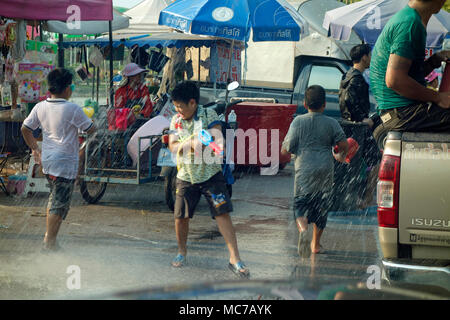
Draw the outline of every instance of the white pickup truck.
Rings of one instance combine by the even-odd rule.
[[[382,253],[382,263],[384,274],[388,279],[397,279],[404,275],[404,271],[435,271],[442,272],[449,281],[450,277],[450,133],[442,134],[430,133],[390,132],[387,136],[380,168],[377,195],[378,208],[379,240]]]
[[[383,274],[387,280],[398,280],[407,274],[406,271],[430,272],[434,271],[442,273],[443,286],[450,286],[450,132],[438,133],[391,132],[383,134],[382,123],[374,132],[375,138],[378,142],[380,149],[384,149],[378,177],[377,195],[379,234],[379,242],[382,254],[382,262]],[[445,92],[450,91],[450,66],[447,62],[441,85],[440,91]]]

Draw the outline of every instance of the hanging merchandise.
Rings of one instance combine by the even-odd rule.
[[[185,72],[186,70],[186,75],[188,80],[192,78],[194,74],[192,60],[192,54],[190,49],[186,49],[187,52],[189,52],[189,59],[186,63]]]
[[[146,68],[150,61],[150,56],[147,52],[145,48],[136,45],[132,47],[131,55],[131,62],[138,64],[141,68]]]
[[[54,69],[54,66],[46,64],[28,63],[19,63],[16,78],[19,84],[19,96],[23,102],[31,103],[32,102],[38,102],[45,99],[49,96],[48,91],[47,76],[50,71]]]
[[[8,20],[4,23],[0,25],[0,43],[10,47],[11,46],[15,43],[16,39],[16,22],[12,20]]]
[[[1,56],[0,54],[0,85],[2,85],[4,83],[5,79],[5,74],[4,69],[5,61],[2,54]]]
[[[11,90],[11,86],[6,84],[1,86],[1,102],[2,106],[7,106],[11,105],[12,101]]]
[[[15,36],[15,40],[12,45],[11,48],[11,53],[15,61],[20,61],[25,57],[26,51],[26,43],[27,39],[26,28],[26,21],[24,20],[19,20],[16,25],[14,29]]]
[[[84,67],[83,65],[81,65],[75,69],[76,72],[79,76],[82,81],[84,81],[89,78],[90,80],[93,76],[89,71],[89,65],[87,55],[87,51],[86,46],[83,46],[82,49],[80,57],[79,57],[81,61],[79,62],[82,64],[84,63]]]
[[[126,48],[122,45],[119,46],[113,49],[113,61],[122,61],[124,58],[124,48]],[[102,48],[102,50],[103,56],[105,60],[110,60],[110,50],[109,46]]]
[[[32,80],[23,80],[19,85],[19,96],[22,100],[22,102],[30,103],[37,102],[39,101],[41,88],[40,84],[36,81]]]
[[[14,60],[8,52],[8,54],[5,63],[5,81],[10,83],[14,81],[14,72],[15,62]]]
[[[90,48],[90,54],[89,61],[92,65],[96,67],[100,67],[104,60],[101,52],[96,46]]]
[[[149,69],[150,69],[159,73],[163,69],[165,65],[165,64],[171,59],[162,53],[162,47],[159,52],[155,51],[151,51],[150,58]]]
[[[53,65],[56,60],[57,49],[57,45],[49,43],[32,40],[26,40],[26,51],[25,58],[28,62],[46,64]]]

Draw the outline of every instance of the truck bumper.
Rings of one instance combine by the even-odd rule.
[[[384,269],[389,272],[389,271],[411,272],[429,272],[446,274],[448,277],[450,274],[450,261],[438,261],[416,260],[386,259],[382,259],[381,262]]]

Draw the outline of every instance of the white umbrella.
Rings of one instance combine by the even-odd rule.
[[[408,4],[408,0],[364,0],[359,2],[332,10],[326,12],[323,23],[323,27],[328,30],[328,35],[337,40],[348,40],[352,30],[366,43],[374,45],[383,28],[389,19]],[[430,20],[427,27],[427,48],[441,47],[444,40],[450,29],[450,13],[442,10],[437,14],[433,15]]]

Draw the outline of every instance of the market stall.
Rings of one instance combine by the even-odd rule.
[[[3,184],[8,177],[8,185],[12,179],[11,175],[23,173],[27,155],[27,148],[23,140],[20,128],[23,120],[35,104],[47,97],[47,89],[46,76],[57,64],[58,45],[43,41],[41,25],[43,21],[56,20],[67,22],[72,21],[109,21],[113,19],[112,0],[73,0],[68,7],[67,2],[56,0],[37,1],[13,0],[3,0],[0,9],[0,151],[2,162],[0,173],[0,179]],[[15,162],[18,158],[21,162],[18,167]],[[34,36],[40,34],[39,40]]]

